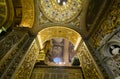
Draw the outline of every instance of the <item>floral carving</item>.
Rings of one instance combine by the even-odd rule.
[[[33,68],[36,61],[36,59],[38,55],[38,48],[36,42],[35,42],[30,46],[32,47],[28,50],[24,60],[21,65],[20,67],[14,76],[14,79],[29,79],[31,74],[31,72]]]
[[[83,42],[80,48],[79,47],[79,51],[78,55],[80,59],[81,65],[84,75],[86,79],[103,79],[101,73],[99,73],[99,71],[95,65],[95,63],[90,54],[90,53],[86,47],[84,43]]]

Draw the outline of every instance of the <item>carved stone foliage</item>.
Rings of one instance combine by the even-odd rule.
[[[27,40],[26,43],[24,43],[22,47],[21,47],[19,51],[18,50],[16,55],[17,56],[15,56],[10,64],[5,71],[1,78],[2,79],[8,79],[12,78],[16,72],[16,69],[17,71],[20,66],[23,60],[30,45],[33,40]],[[13,79],[14,79],[15,78],[13,78]]]
[[[26,53],[25,58],[21,59],[24,61],[20,63],[22,63],[22,64],[18,66],[20,66],[16,72],[14,76],[13,74],[13,79],[30,79],[30,76],[35,63],[38,55],[39,50],[38,49],[37,45],[35,41],[34,40],[30,47]]]
[[[107,16],[103,21],[99,27],[99,29],[97,29],[95,33],[91,36],[90,40],[93,46],[96,48],[100,45],[100,41],[104,38],[104,36],[112,32],[114,28],[115,30],[116,27],[120,27],[116,25],[120,25],[120,5],[119,7],[120,1],[119,0],[115,0],[109,11],[108,15]]]
[[[19,42],[22,37],[25,33],[26,32],[24,32],[13,30],[10,34],[0,41],[0,60],[13,46],[18,42]]]
[[[113,36],[112,33],[107,36],[106,39],[109,39],[106,41],[107,40],[103,40],[101,41],[105,41],[107,42],[103,44],[105,45],[102,45],[100,49],[99,48],[100,52],[100,59],[105,62],[102,64],[104,64],[106,68],[109,68],[107,69],[106,69],[111,77],[114,78],[118,77],[119,75],[120,77],[120,29],[118,33],[114,33],[114,34]],[[112,34],[112,37],[109,36],[111,36]]]
[[[17,41],[17,44],[14,44],[10,50],[9,49],[9,53],[8,51],[7,53],[0,61],[0,78],[2,75],[6,70],[9,66],[10,64],[14,59],[18,53],[19,49],[20,48],[21,48],[24,43],[28,38],[27,32],[26,35],[25,33],[21,39],[19,38],[21,40]],[[22,34],[23,34],[23,33],[22,32]],[[10,73],[9,72],[9,74],[10,74]]]
[[[90,54],[90,53],[87,48],[85,44],[83,42],[82,44],[78,51],[79,51],[78,54],[80,61],[81,65],[85,78],[86,79],[103,79],[103,78],[99,70],[96,66],[95,64],[96,64],[93,59],[91,55]]]

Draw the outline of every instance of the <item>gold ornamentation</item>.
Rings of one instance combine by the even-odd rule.
[[[39,20],[39,25],[43,24],[50,23],[50,22],[44,15],[40,9],[39,14],[39,18],[38,16]]]
[[[20,37],[22,37],[22,38],[19,38],[19,40],[17,39],[18,37],[16,37],[16,39],[14,37],[13,40],[17,40],[16,42],[18,42],[14,44],[14,43],[12,43],[14,46],[12,46],[12,48],[11,48],[12,50],[9,49],[7,51],[9,50],[9,52],[7,52],[7,54],[0,60],[0,78],[13,60],[17,54],[19,50],[19,47],[22,47],[23,43],[29,38],[25,38],[28,37],[27,34],[24,34],[24,36],[21,36],[19,32]],[[5,45],[4,48],[1,49],[5,49],[6,47]],[[14,34],[18,34],[14,32]],[[21,32],[22,34],[23,35],[23,32]],[[8,71],[10,71],[10,69]],[[9,74],[11,74],[9,73]],[[15,37],[15,36],[14,36]],[[8,44],[8,43],[7,43]],[[11,46],[11,45],[10,46]],[[4,52],[4,51],[3,51]],[[10,77],[10,76],[9,77]]]
[[[29,50],[28,50],[24,60],[22,63],[22,64],[15,75],[12,77],[15,79],[30,79],[30,76],[35,63],[38,55],[39,50],[38,49],[37,45],[35,41],[33,41],[33,42]]]
[[[34,21],[34,13],[35,15],[34,10],[34,0],[21,0],[22,2],[22,21],[20,25],[20,27],[27,27],[32,28]]]
[[[79,55],[81,65],[85,78],[86,79],[103,79],[103,78],[100,72],[96,66],[94,61],[91,55],[90,54],[90,53],[87,48],[85,44],[84,45],[84,41],[81,46],[80,46],[78,50],[79,52],[78,53],[78,57]]]
[[[53,22],[67,22],[72,20],[79,14],[81,10],[81,4],[82,6],[81,2],[83,1],[79,0],[68,0],[66,3],[66,5],[62,5],[62,6],[57,3],[57,0],[39,0],[40,6],[41,9],[44,14],[47,18]]]
[[[81,38],[80,34],[73,30],[69,28],[57,26],[53,26],[55,27],[49,27],[44,29],[39,32],[40,40],[41,40],[41,44],[42,44],[48,40],[52,39],[50,38],[58,37],[59,38],[60,37],[65,38],[69,40],[75,45],[77,44],[77,40],[79,39],[80,36]],[[67,35],[67,36],[66,37],[66,35]]]
[[[91,36],[90,40],[94,47],[96,48],[100,45],[100,41],[104,38],[104,36],[112,32],[113,30],[114,29],[118,26],[116,25],[120,25],[120,8],[119,7],[120,1],[115,1],[111,8],[109,14],[108,12],[107,18],[105,18],[103,22],[101,24],[98,30]]]
[[[14,45],[20,41],[20,39],[22,39],[23,34],[26,35],[25,32],[17,31],[16,32],[15,30],[11,32],[4,40],[0,41],[0,49],[1,47],[0,52],[0,59],[11,49]]]

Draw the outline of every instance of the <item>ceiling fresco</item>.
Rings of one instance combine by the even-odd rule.
[[[81,8],[82,4],[82,1],[80,0],[39,0],[39,7],[45,16],[46,17],[51,21],[54,22],[68,22],[72,20],[76,17],[77,17],[80,12],[82,7]]]
[[[48,50],[45,52],[46,56],[45,60],[46,64],[50,65],[54,64],[52,65],[67,65],[71,63],[72,61],[72,59],[76,54],[75,50],[74,52],[74,47],[72,43],[69,41],[63,38],[53,38],[45,42],[45,50]],[[47,47],[50,46],[49,48]]]

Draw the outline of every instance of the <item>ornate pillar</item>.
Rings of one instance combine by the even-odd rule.
[[[0,79],[6,79],[10,78],[19,64],[20,59],[22,58],[22,54],[24,54],[24,52],[22,51],[29,38],[29,36],[27,32],[27,31],[17,29],[13,29],[15,30],[11,30],[13,31],[11,32],[1,40],[0,41],[0,55],[1,53],[0,58]]]
[[[86,46],[84,42],[78,47],[78,56],[80,60],[82,71],[83,69],[83,72],[85,79],[104,79],[104,78],[97,66],[92,56]]]
[[[31,73],[34,67],[34,65],[36,61],[37,57],[39,53],[39,50],[35,40],[34,40],[30,46],[29,47],[25,55],[24,55],[22,60],[21,61],[21,62],[13,75],[11,79],[30,79]]]

